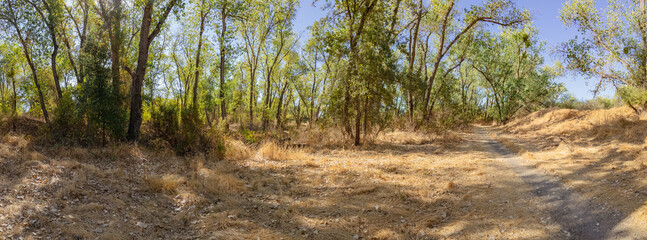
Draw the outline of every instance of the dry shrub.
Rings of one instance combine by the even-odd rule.
[[[272,141],[267,141],[261,145],[261,146],[258,150],[257,156],[262,159],[273,161],[299,160],[305,160],[307,157],[307,153],[302,149],[298,148],[294,148],[282,146]]]
[[[248,159],[252,156],[252,152],[242,141],[236,140],[227,140],[226,143],[225,159],[235,161],[240,161]]]
[[[0,124],[0,133],[4,133],[13,132],[24,135],[33,136],[38,135],[42,126],[44,125],[44,122],[38,119],[33,118],[25,116],[11,116],[13,117],[4,118]]]
[[[149,187],[154,191],[158,192],[162,192],[164,191],[173,193],[177,192],[177,188],[182,184],[186,183],[186,179],[182,176],[175,174],[167,174],[162,176],[158,175],[151,175],[144,177],[144,181],[148,183]]]
[[[8,134],[3,137],[2,141],[14,147],[18,147],[20,149],[24,149],[29,143],[30,142],[24,138],[26,137],[22,135]]]
[[[382,142],[398,144],[413,144],[417,145],[428,144],[433,142],[433,135],[428,133],[408,131],[395,130],[390,132],[385,132],[381,134],[377,137],[377,140]]]
[[[236,166],[227,161],[221,161],[213,164],[212,168],[205,167],[203,163],[199,158],[192,163],[196,175],[192,180],[190,184],[195,190],[208,192],[212,194],[219,195],[235,192],[243,192],[248,190],[244,182],[236,176],[237,169]]]
[[[397,233],[390,229],[382,229],[378,231],[377,231],[373,237],[372,238],[372,239],[383,240],[395,240],[402,239],[402,237]]]
[[[344,134],[340,128],[314,128],[307,130],[298,132],[292,137],[291,142],[296,145],[304,145],[314,147],[326,147],[346,145],[350,142],[350,138]]]
[[[457,133],[453,131],[442,131],[444,132],[440,133],[436,139],[436,141],[442,145],[454,145],[463,142],[463,140],[458,133]]]

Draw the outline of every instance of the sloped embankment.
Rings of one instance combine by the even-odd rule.
[[[628,106],[604,110],[595,110],[585,111],[565,109],[549,109],[540,111],[518,118],[506,125],[501,127],[502,133],[498,134],[498,139],[525,157],[534,166],[560,179],[564,185],[577,191],[587,198],[595,201],[602,206],[619,210],[623,220],[614,227],[615,233],[642,233],[643,235],[625,236],[629,239],[639,239],[647,234],[647,183],[647,146],[646,142],[647,132],[647,119],[639,118]]]

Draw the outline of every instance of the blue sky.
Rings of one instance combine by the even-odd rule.
[[[547,43],[547,48],[544,54],[545,64],[551,65],[559,59],[551,53],[554,48],[560,44],[574,37],[578,34],[575,28],[566,28],[559,19],[560,10],[565,1],[559,0],[513,0],[519,8],[527,9],[534,15],[534,24],[538,29],[540,39]],[[295,31],[301,34],[304,40],[308,37],[307,27],[312,25],[313,22],[325,16],[326,13],[320,9],[325,2],[321,0],[312,5],[313,0],[301,0],[301,6],[297,11],[295,23]],[[564,83],[569,92],[575,95],[576,98],[585,100],[593,98],[593,93],[590,91],[594,89],[595,79],[588,80],[581,76],[568,74],[554,80],[558,82]],[[472,4],[482,4],[483,0],[458,0],[459,7],[464,8]],[[607,87],[607,89],[598,95],[609,97],[613,97],[615,90],[611,87]],[[596,6],[598,9],[606,7],[606,0],[596,0]]]

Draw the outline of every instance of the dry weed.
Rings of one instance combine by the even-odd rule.
[[[226,143],[225,159],[235,161],[240,161],[248,159],[252,156],[252,152],[247,145],[246,145],[241,141],[231,139],[233,140],[227,140]]]
[[[429,133],[418,132],[408,131],[395,130],[390,132],[385,132],[378,135],[377,140],[381,142],[387,143],[402,144],[412,144],[419,145],[432,143],[435,140],[433,139],[434,135]]]
[[[150,187],[153,191],[159,192],[166,191],[172,193],[177,192],[177,188],[181,185],[186,183],[186,178],[182,176],[175,174],[166,174],[164,175],[151,175],[144,177],[144,181],[147,182]]]
[[[308,156],[308,155],[303,149],[299,148],[294,148],[282,146],[272,141],[267,141],[260,146],[256,155],[261,159],[273,161],[301,160],[305,160]]]

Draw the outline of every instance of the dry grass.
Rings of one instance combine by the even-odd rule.
[[[259,148],[257,153],[257,157],[261,159],[273,161],[301,160],[304,160],[308,158],[308,155],[304,149],[300,148],[294,148],[290,147],[282,146],[272,141],[265,141]]]
[[[295,133],[291,134],[292,141],[291,142],[296,145],[308,146],[313,147],[338,147],[351,144],[350,138],[344,134],[340,128],[320,129],[322,128],[314,128],[312,129],[302,130]]]
[[[186,183],[186,178],[182,176],[175,174],[169,174],[165,175],[150,175],[143,178],[150,186],[154,191],[167,191],[171,193],[176,193],[179,186]]]
[[[381,134],[377,137],[377,141],[397,144],[414,144],[419,145],[432,143],[434,140],[434,135],[427,133],[396,130],[395,131],[387,132]]]
[[[251,149],[241,141],[237,140],[227,140],[226,143],[225,159],[228,160],[236,161],[240,161],[245,160],[251,157],[253,154]]]
[[[526,151],[533,156],[530,163],[561,179],[564,184],[583,193],[585,197],[619,210],[624,218],[618,229],[645,229],[641,225],[647,218],[643,213],[647,212],[647,181],[644,177],[647,173],[647,144],[644,139],[647,135],[647,121],[638,117],[627,106],[606,110],[581,111],[553,109],[537,112],[516,120],[501,129],[508,133],[498,136],[506,145],[517,151]]]
[[[546,238],[559,231],[553,223],[543,224],[539,220],[546,215],[537,207],[532,196],[518,193],[527,191],[519,178],[504,168],[466,134],[454,132],[431,134],[396,132],[377,137],[376,144],[359,147],[337,147],[342,141],[338,131],[313,130],[313,136],[288,143],[267,142],[254,149],[237,141],[228,140],[225,159],[216,161],[210,156],[177,157],[166,151],[151,151],[135,145],[117,145],[104,148],[61,147],[48,149],[31,146],[24,137],[5,137],[0,145],[0,195],[0,238],[105,239],[211,239],[402,239],[424,239],[463,238],[467,239],[508,238]],[[332,137],[317,141],[317,136]],[[530,206],[535,212],[527,212]]]

